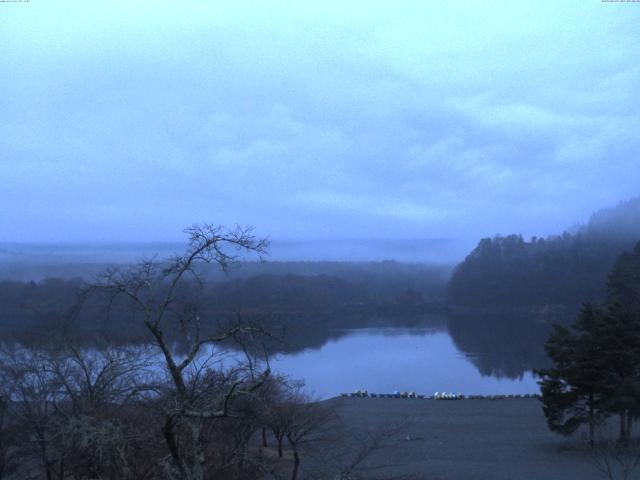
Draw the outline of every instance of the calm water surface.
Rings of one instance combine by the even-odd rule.
[[[515,379],[483,376],[473,362],[474,352],[461,352],[455,345],[447,331],[424,328],[362,328],[343,332],[343,336],[329,341],[319,348],[305,350],[299,353],[278,355],[272,362],[273,370],[296,379],[304,379],[308,392],[321,398],[327,398],[359,389],[365,389],[372,393],[391,393],[395,391],[413,391],[424,394],[446,391],[467,394],[517,394],[534,393],[538,391],[535,378],[530,371]]]

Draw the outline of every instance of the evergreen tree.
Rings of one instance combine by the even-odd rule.
[[[603,353],[608,370],[607,383],[609,402],[608,410],[620,416],[620,440],[625,443],[629,441],[633,419],[640,417],[640,243],[630,252],[625,252],[619,256],[608,279],[608,296],[607,329],[602,332],[604,343],[609,346]]]
[[[640,241],[635,247],[632,252],[625,252],[619,256],[609,277],[607,285],[608,289],[608,303],[611,305],[617,305],[624,310],[635,311],[640,311]]]
[[[599,352],[601,348],[598,334],[603,322],[603,313],[590,304],[585,304],[576,322],[571,329],[556,325],[545,346],[545,350],[555,366],[551,368],[538,370],[536,373],[541,377],[540,385],[542,394],[543,408],[550,429],[564,435],[570,435],[580,426],[586,423],[589,427],[589,441],[593,445],[596,425],[608,413],[604,408],[603,387],[604,377]]]
[[[640,417],[640,243],[633,252],[621,254],[609,278],[608,305],[604,311],[589,304],[585,304],[576,322],[569,328],[557,326],[545,345],[546,352],[555,365],[551,368],[539,370],[543,409],[550,429],[565,435],[572,433],[582,424],[588,424],[590,428],[590,440],[593,444],[594,428],[600,420],[611,415],[619,416],[619,441],[626,444],[630,438],[633,419]]]
[[[640,315],[616,304],[609,306],[603,326],[599,332],[599,341],[602,346],[599,353],[603,379],[602,390],[605,400],[603,408],[612,414],[618,415],[620,420],[619,429],[619,442],[624,443],[629,442],[633,419],[638,417],[640,413]]]

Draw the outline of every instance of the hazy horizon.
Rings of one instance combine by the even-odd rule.
[[[392,261],[411,263],[427,263],[449,265],[460,262],[474,245],[464,241],[452,239],[402,239],[398,240],[362,239],[334,239],[330,240],[287,241],[271,240],[268,252],[262,257],[264,261],[277,262],[369,262]],[[33,265],[127,263],[136,262],[144,258],[156,255],[161,259],[183,251],[186,246],[186,242],[156,242],[68,243],[37,244],[0,242],[0,266],[4,263]],[[251,261],[259,260],[258,256],[250,255],[244,260]]]

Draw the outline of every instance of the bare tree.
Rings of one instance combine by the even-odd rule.
[[[591,464],[609,480],[628,480],[632,478],[636,478],[635,473],[640,463],[640,445],[636,442],[630,442],[626,444],[606,439],[595,445],[589,449],[589,460]]]
[[[8,391],[8,396],[11,400],[12,415],[15,422],[19,424],[22,438],[16,439],[15,457],[18,457],[33,470],[39,470],[47,480],[56,478],[54,447],[58,438],[58,433],[55,427],[56,413],[55,405],[60,399],[58,382],[48,371],[46,363],[39,353],[23,348],[12,346],[3,348],[2,376],[3,384]]]
[[[14,449],[16,432],[15,423],[12,418],[12,413],[9,409],[11,404],[11,394],[10,385],[0,370],[0,479],[4,478],[12,472],[16,465],[12,459],[10,454],[12,449]]]
[[[162,262],[152,258],[127,269],[111,269],[85,290],[80,308],[73,309],[71,316],[88,313],[111,319],[116,314],[117,325],[124,325],[125,318],[140,325],[147,334],[147,343],[119,347],[107,342],[78,343],[74,321],[64,319],[50,338],[4,345],[0,358],[1,387],[0,396],[0,476],[7,457],[12,457],[6,470],[17,464],[19,478],[45,478],[49,480],[78,480],[92,478],[202,480],[206,478],[256,478],[269,470],[270,459],[261,458],[259,446],[251,440],[263,425],[264,400],[270,391],[280,392],[280,380],[271,381],[268,359],[262,341],[268,333],[260,326],[240,316],[224,326],[211,320],[202,297],[210,263],[225,270],[243,253],[263,253],[267,242],[255,239],[249,228],[226,229],[205,225],[188,228],[189,242],[186,252]],[[290,431],[290,443],[301,442],[299,432]]]
[[[270,373],[268,363],[258,371],[255,362],[249,359],[221,378],[214,376],[212,362],[200,359],[207,348],[230,340],[243,344],[251,337],[265,333],[262,329],[239,324],[218,332],[204,331],[210,329],[211,321],[204,326],[198,299],[206,280],[206,271],[201,266],[212,263],[225,270],[243,253],[265,254],[268,241],[254,237],[251,227],[239,227],[229,230],[219,226],[204,224],[193,226],[185,231],[188,236],[188,246],[184,254],[174,256],[166,261],[146,260],[135,267],[127,270],[112,269],[91,289],[109,293],[111,300],[123,297],[129,302],[135,314],[140,317],[154,344],[161,352],[165,369],[168,375],[170,388],[163,393],[171,400],[164,403],[164,424],[162,431],[172,462],[172,468],[167,469],[168,474],[189,480],[205,479],[207,459],[206,443],[203,433],[207,421],[228,416],[231,402],[240,396],[249,395],[261,386]],[[174,347],[177,342],[185,353],[178,353]]]
[[[304,477],[313,480],[321,480],[325,478],[330,478],[338,480],[356,480],[370,478],[367,470],[380,467],[366,465],[377,453],[386,448],[396,446],[399,440],[398,436],[410,423],[410,419],[402,418],[396,421],[389,422],[360,434],[353,434],[344,430],[338,416],[337,423],[333,423],[330,433],[324,443],[331,447],[318,450],[314,462],[316,466],[313,472],[307,473]],[[420,475],[397,475],[383,476],[377,471],[376,478],[391,480],[416,480],[423,477]]]
[[[328,437],[327,433],[336,431],[336,417],[332,408],[319,402],[314,402],[312,398],[303,392],[304,383],[290,381],[282,377],[271,378],[267,394],[263,396],[260,408],[261,419],[273,435],[277,443],[278,458],[284,458],[285,439],[290,449],[293,463],[290,479],[296,480],[299,474],[303,451],[309,452],[311,446],[317,446],[325,442]],[[263,435],[262,444],[265,447],[266,439]]]
[[[276,441],[278,458],[283,458],[284,454],[284,442],[287,431],[290,426],[292,419],[291,411],[289,401],[289,397],[291,393],[291,387],[285,378],[278,377],[272,377],[266,386],[260,398],[261,402],[261,418],[264,425],[262,435],[262,446],[266,448],[267,444],[266,429],[270,431]]]
[[[7,391],[10,422],[15,432],[11,456],[20,467],[21,476],[52,479],[108,477],[125,479],[143,478],[132,464],[137,459],[129,451],[132,444],[127,431],[132,432],[141,429],[127,428],[135,417],[124,414],[127,408],[147,390],[145,371],[151,365],[143,349],[136,347],[109,347],[82,349],[74,347],[72,343],[59,340],[51,347],[11,345],[3,347],[1,367],[3,386]]]
[[[294,398],[290,399],[285,405],[289,412],[291,418],[286,433],[287,440],[292,450],[294,463],[291,476],[291,480],[296,480],[298,477],[301,459],[301,448],[304,444],[320,441],[320,437],[324,430],[331,425],[334,418],[333,411],[326,406],[319,403],[313,403],[309,397],[298,393]]]

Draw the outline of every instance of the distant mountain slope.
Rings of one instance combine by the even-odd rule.
[[[554,304],[575,305],[588,300],[599,302],[605,299],[606,280],[618,256],[624,251],[631,250],[640,239],[640,197],[621,203],[614,207],[601,210],[592,215],[587,225],[580,228],[573,234],[566,233],[544,239],[536,237],[527,242],[519,235],[500,236],[482,239],[462,263],[457,266],[448,285],[448,298],[455,304],[480,306],[547,305]]]

